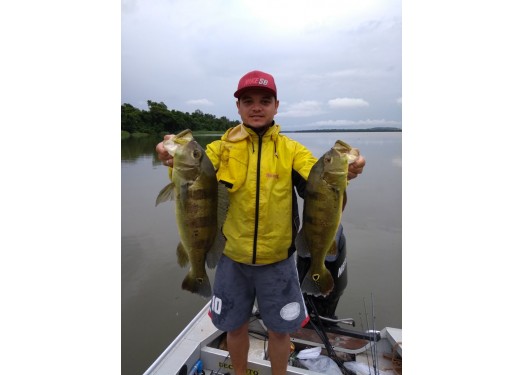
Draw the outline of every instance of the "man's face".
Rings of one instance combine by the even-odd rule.
[[[277,113],[279,102],[275,97],[266,90],[256,89],[249,89],[244,92],[237,102],[238,112],[244,124],[256,129],[259,128],[263,128],[270,124]]]

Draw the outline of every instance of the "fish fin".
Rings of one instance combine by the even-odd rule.
[[[160,203],[172,200],[174,200],[174,183],[172,182],[164,187],[159,193],[156,200],[156,205],[157,207]]]
[[[195,275],[190,271],[185,278],[182,283],[182,289],[186,290],[192,293],[198,294],[206,298],[211,296],[211,285],[208,277],[205,273],[202,278],[195,277]]]
[[[229,194],[228,190],[224,184],[219,183],[217,188],[218,192],[217,224],[219,229],[222,227],[226,219],[227,214],[229,207]]]
[[[297,251],[298,255],[302,257],[310,257],[310,253],[307,242],[305,238],[304,232],[303,228],[301,228],[298,233],[295,240],[295,244]]]
[[[334,287],[334,281],[331,274],[324,265],[320,274],[312,274],[312,270],[310,269],[305,277],[302,282],[301,287],[302,291],[306,294],[316,296],[328,296],[332,291]]]
[[[215,268],[223,252],[225,246],[226,240],[219,227],[214,242],[209,250],[206,255],[206,265],[210,268]]]
[[[222,227],[225,221],[227,213],[229,206],[229,193],[226,187],[222,184],[218,184],[217,226],[217,232],[216,237],[213,244],[208,252],[206,256],[206,263],[209,268],[215,268],[223,252],[225,246],[226,240],[222,232]]]
[[[188,263],[189,262],[189,258],[187,252],[182,243],[179,243],[177,247],[177,259],[178,263],[181,267],[185,267]]]

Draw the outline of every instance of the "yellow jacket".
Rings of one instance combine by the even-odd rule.
[[[235,261],[247,264],[268,264],[284,260],[295,251],[294,241],[299,225],[297,205],[292,178],[297,182],[304,183],[307,179],[311,169],[317,160],[306,147],[280,133],[280,127],[277,123],[270,127],[262,137],[246,126],[242,124],[227,130],[221,139],[208,144],[206,152],[217,172],[218,182],[225,184],[230,192],[230,204],[223,230],[226,240],[224,254]]]

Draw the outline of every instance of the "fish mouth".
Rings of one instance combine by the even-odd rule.
[[[192,133],[190,129],[187,129],[183,131],[171,138],[175,143],[180,144],[185,144],[193,140],[194,139]]]
[[[172,157],[176,157],[175,156],[178,151],[177,150],[185,146],[188,142],[181,139],[180,139],[173,138],[166,141],[164,141],[164,146],[165,148]]]
[[[177,149],[186,145],[194,140],[192,133],[190,129],[186,129],[178,134],[171,137],[163,142],[165,148],[171,156],[175,156],[176,151]]]
[[[345,158],[348,164],[351,164],[357,160],[359,156],[359,150],[355,148],[353,148],[349,145],[343,141],[339,140],[337,140],[332,148],[341,158]]]
[[[346,143],[340,140],[337,140],[332,148],[339,152],[344,154],[350,152],[352,149],[352,147]]]

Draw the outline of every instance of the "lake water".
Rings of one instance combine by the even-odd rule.
[[[155,138],[123,140],[121,144],[121,259],[121,283],[122,375],[142,374],[171,342],[208,300],[183,290],[180,286],[187,271],[176,263],[176,249],[179,239],[172,203],[154,204],[158,193],[168,182],[167,168],[158,161],[154,148],[161,139]],[[368,162],[362,175],[351,181],[347,189],[348,199],[342,221],[347,241],[348,285],[335,313],[340,318],[355,318],[357,329],[367,329],[365,311],[371,323],[371,300],[374,302],[375,328],[380,329],[386,326],[402,328],[402,138],[402,133],[352,133],[287,133],[288,136],[304,144],[318,157],[330,148],[338,138],[359,149]],[[203,146],[217,137],[208,136],[197,139]],[[207,270],[212,283],[215,275],[213,270]]]

